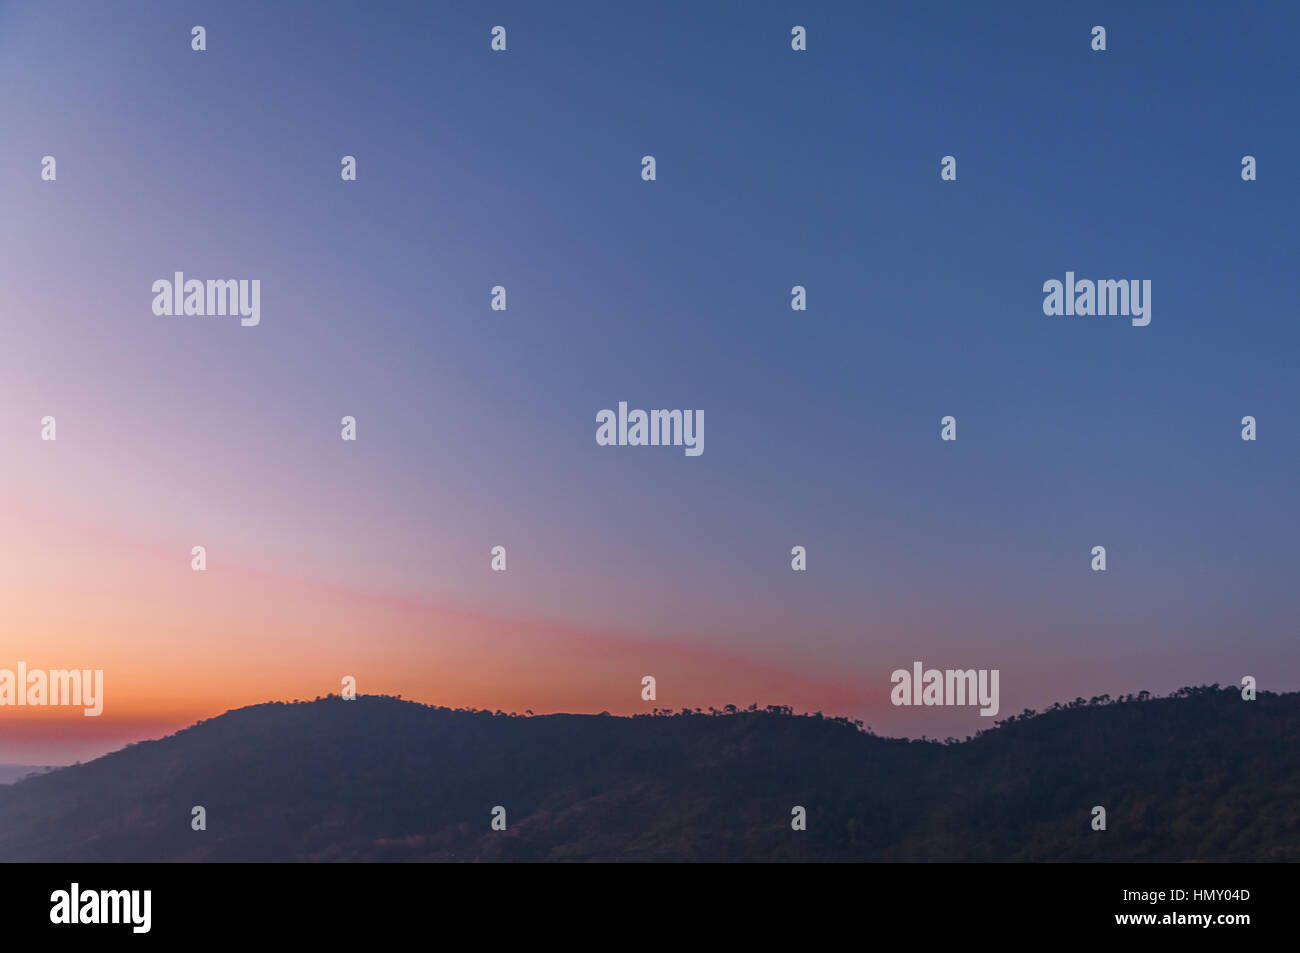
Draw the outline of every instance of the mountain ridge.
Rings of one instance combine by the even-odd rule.
[[[93,761],[0,788],[0,861],[382,861],[477,860],[1262,861],[1300,858],[1300,693],[1264,694],[1247,703],[1237,690],[1208,686],[1139,701],[1099,699],[1016,716],[961,742],[882,738],[847,719],[795,713],[781,706],[727,713],[520,716],[428,706],[382,695],[268,703],[236,709],[161,739],[135,744]],[[1107,830],[1092,831],[1092,808],[1106,807]],[[206,809],[207,831],[191,830],[191,809]],[[790,829],[795,806],[807,811],[807,831]],[[496,806],[506,808],[507,830],[489,829]]]

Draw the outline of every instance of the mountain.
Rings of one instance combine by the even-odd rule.
[[[50,767],[2,763],[0,767],[0,785],[10,784],[25,777],[29,774],[46,772],[54,769]]]
[[[519,716],[430,707],[383,696],[265,704],[232,711],[160,740],[140,743],[93,761],[0,788],[0,861],[366,861],[473,860],[1300,861],[1300,694],[1263,694],[1249,703],[1235,690],[1211,686],[1157,699],[1077,702],[1039,714],[1025,713],[958,744],[881,738],[846,720],[793,714],[783,706],[728,714]],[[1107,830],[1091,830],[1093,805],[1107,808]],[[506,808],[507,831],[489,829],[495,806]],[[205,807],[207,830],[191,830],[191,808]],[[806,808],[807,830],[791,830],[792,807]]]

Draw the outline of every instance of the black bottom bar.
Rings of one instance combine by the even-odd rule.
[[[685,865],[292,865],[210,864],[64,865],[14,864],[0,866],[5,938],[142,943],[277,937],[334,942],[411,934],[458,943],[517,935],[533,942],[563,938],[610,944],[641,937],[677,947],[707,935],[772,942],[780,936],[827,944],[834,934],[869,942],[902,932],[922,949],[936,939],[992,941],[1092,937],[1183,945],[1186,941],[1228,943],[1281,936],[1293,918],[1294,867],[1289,865],[1166,864],[1134,865],[857,864]],[[70,919],[75,882],[78,919],[119,919],[118,923],[51,922]],[[147,932],[135,932],[145,922],[144,891],[149,891]]]

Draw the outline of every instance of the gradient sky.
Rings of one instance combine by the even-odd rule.
[[[0,667],[105,669],[106,714],[0,709],[0,761],[56,763],[89,757],[248,703],[329,694],[350,674],[363,692],[503,710],[641,712],[640,676],[656,675],[659,707],[778,703],[863,718],[881,733],[941,736],[990,727],[974,710],[892,708],[889,672],[912,665],[1001,669],[1002,716],[1066,699],[1259,677],[1261,689],[1299,689],[1297,514],[1297,102],[1295,5],[966,4],[662,3],[622,11],[604,3],[0,3]],[[1152,280],[1152,322],[1043,316],[1041,283],[1065,274]],[[618,404],[705,410],[705,452],[596,446],[595,413]],[[263,321],[152,315],[152,282],[180,270],[188,277],[261,279]],[[506,25],[510,51],[491,54],[489,30]],[[808,27],[809,52],[789,50],[793,24]],[[1088,49],[1093,24],[1108,27],[1108,52]],[[508,572],[489,571],[489,549],[507,546]],[[790,311],[792,285],[808,286],[808,312]],[[809,572],[790,571],[794,544],[809,548]],[[358,442],[338,439],[342,415],[358,418]],[[358,157],[358,182],[340,181],[342,155]],[[939,181],[944,154],[958,157],[958,182]],[[958,442],[939,441],[944,414],[958,417]],[[208,572],[190,571],[191,546],[207,546]],[[1258,418],[1258,442],[1238,439],[1243,415]],[[494,284],[508,287],[508,312],[488,308]],[[640,181],[643,154],[658,158],[658,182]],[[1259,181],[1241,181],[1240,158],[1258,157]],[[190,51],[192,25],[208,28],[208,51]],[[1108,572],[1088,570],[1096,544],[1108,547]],[[58,441],[39,440],[44,415],[58,418]],[[45,154],[58,159],[58,182],[39,179]]]

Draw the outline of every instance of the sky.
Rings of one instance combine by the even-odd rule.
[[[359,690],[455,707],[616,713],[757,702],[861,718],[882,734],[961,737],[991,724],[974,709],[893,707],[890,672],[913,665],[1000,670],[1001,717],[1061,700],[1259,678],[1262,690],[1300,690],[1297,586],[1296,174],[1295,5],[996,4],[663,3],[618,9],[599,3],[0,3],[0,667],[103,669],[105,712],[0,707],[0,762],[67,764],[251,703],[328,695],[352,675]],[[1152,281],[1151,322],[1044,315],[1042,283],[1066,275]],[[595,414],[618,405],[705,411],[705,449],[597,446]],[[179,271],[191,278],[261,280],[261,319],[154,315],[152,283]],[[940,181],[942,156],[957,158],[957,181]],[[807,27],[807,51],[790,50],[793,25]],[[792,286],[807,287],[807,311],[790,309]],[[1090,570],[1093,546],[1107,547],[1107,571]],[[939,439],[943,416],[957,418],[957,441]],[[1242,416],[1257,418],[1258,440],[1240,439]],[[791,571],[794,545],[807,547],[807,572]],[[1089,48],[1095,24],[1107,27],[1106,52]],[[341,180],[342,156],[356,156],[357,181]],[[495,25],[507,27],[507,51],[489,49]],[[342,416],[356,417],[357,441],[340,439]],[[642,676],[657,678],[657,701],[641,700]],[[490,309],[494,285],[507,287],[507,311]],[[1246,154],[1257,156],[1258,181],[1240,178]],[[207,28],[207,50],[190,49],[193,25]],[[507,571],[489,567],[495,545],[507,547]],[[207,571],[191,570],[193,546],[206,547]],[[41,181],[43,156],[56,157],[57,180]],[[44,416],[56,417],[57,440],[40,439]],[[642,181],[643,155],[656,158],[656,181]]]

